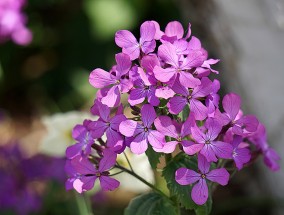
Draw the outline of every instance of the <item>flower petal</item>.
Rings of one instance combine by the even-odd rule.
[[[168,103],[167,104],[168,109],[169,107],[169,112],[173,114],[177,114],[181,112],[186,104],[187,104],[187,102],[186,98],[185,98],[181,96],[175,96],[171,98],[170,99]]]
[[[160,148],[154,148],[153,146],[153,150],[157,152],[168,153],[170,153],[174,152],[175,149],[177,144],[179,143],[176,141],[170,141],[165,143],[164,143],[163,147],[159,149]]]
[[[150,128],[154,121],[157,115],[156,114],[155,110],[153,106],[149,104],[145,104],[141,109],[141,118],[144,125],[145,126],[148,128]]]
[[[112,151],[108,149],[105,149],[103,152],[103,157],[100,161],[99,166],[99,170],[101,173],[108,170],[115,165],[117,156],[117,154]]]
[[[117,31],[115,35],[115,42],[119,47],[124,48],[132,47],[137,45],[138,43],[136,39],[133,34],[129,31],[125,30],[119,30],[121,31]]]
[[[190,169],[189,169],[182,167],[178,169],[177,169],[175,173],[175,178],[176,182],[180,184],[181,185],[188,185],[194,183],[200,179],[201,179],[201,175],[196,172]]]
[[[198,120],[204,120],[207,116],[208,112],[208,108],[201,102],[198,100],[194,98],[193,97],[190,101],[190,108],[191,110],[194,114],[195,119]]]
[[[179,74],[179,79],[181,84],[186,87],[189,88],[193,88],[201,84],[200,80],[197,78],[193,77],[193,75],[191,73],[183,71],[182,70]]]
[[[208,188],[205,179],[200,179],[198,183],[195,185],[194,186],[191,193],[192,200],[197,204],[200,205],[202,205],[207,201],[208,197]]]
[[[232,158],[232,154],[233,148],[231,144],[219,141],[214,141],[210,144],[212,147],[212,149],[217,156],[217,157],[221,158],[230,159]]]
[[[159,149],[163,148],[163,145],[165,145],[165,136],[161,133],[159,131],[153,130],[149,130],[148,139],[149,143],[155,148]]]
[[[148,144],[146,139],[146,135],[143,133],[139,133],[141,134],[138,134],[134,140],[130,143],[130,148],[132,152],[132,153],[136,154],[140,154],[144,153],[147,149],[148,148]]]
[[[112,191],[116,189],[120,184],[120,182],[113,178],[111,178],[107,176],[102,176],[100,177],[99,178],[101,187],[103,191]]]
[[[127,54],[121,53],[117,54],[116,53],[115,57],[117,65],[116,64],[116,69],[120,76],[124,75],[129,71],[131,66],[131,62],[130,58]]]
[[[165,34],[169,37],[177,36],[176,37],[178,38],[176,39],[181,39],[183,37],[184,31],[183,27],[180,22],[176,21],[173,21],[168,23],[165,29]]]
[[[107,93],[106,96],[104,96],[101,100],[101,102],[109,107],[114,107],[118,105],[120,101],[120,94],[119,90],[117,86],[114,86],[110,88]]]
[[[89,80],[89,82],[93,87],[98,88],[103,88],[110,85],[115,83],[115,78],[108,72],[99,68],[94,70],[90,73]]]
[[[136,106],[134,105],[140,104],[145,100],[146,94],[145,90],[142,88],[137,88],[132,90],[131,89],[130,94],[128,98],[128,102],[129,102],[131,106]]]
[[[234,93],[230,93],[230,94],[225,95],[222,102],[223,107],[227,114],[230,116],[231,120],[234,120],[236,117],[240,109],[241,101],[241,100],[240,96]]]
[[[178,138],[178,134],[176,128],[173,123],[171,118],[167,116],[159,116],[159,117],[155,119],[154,123],[157,130],[167,136],[172,137],[177,139]]]
[[[200,151],[203,148],[204,144],[201,144],[195,143],[191,141],[186,140],[182,140],[181,144],[182,144],[184,152],[189,155],[193,155]]]
[[[229,175],[230,176],[228,172],[225,168],[221,168],[219,169],[215,169],[211,171],[207,174],[206,173],[206,178],[211,181],[214,182],[219,183],[217,184],[223,185],[223,186],[228,184],[229,179]]]
[[[164,69],[159,66],[155,66],[153,71],[156,79],[160,81],[165,83],[167,82],[175,75],[176,71],[174,68],[168,68]]]
[[[125,120],[120,123],[119,128],[120,133],[127,137],[131,137],[134,136],[137,131],[136,131],[138,127],[138,123],[136,121],[130,120]]]
[[[179,67],[178,56],[176,53],[176,50],[174,46],[170,43],[163,43],[165,44],[160,45],[158,49],[158,55],[164,62],[173,66],[176,68],[178,68]]]

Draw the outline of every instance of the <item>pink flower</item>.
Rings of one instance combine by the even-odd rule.
[[[175,175],[175,180],[181,185],[188,185],[197,182],[193,187],[192,190],[191,195],[192,199],[196,204],[201,205],[202,205],[207,201],[208,197],[208,188],[207,184],[206,179],[219,184],[223,186],[227,185],[229,180],[229,175],[228,171],[224,168],[216,169],[209,171],[210,167],[210,163],[205,159],[205,157],[200,154],[199,153],[198,160],[198,166],[199,172],[196,172],[190,169],[188,169],[184,167],[179,168],[176,172]]]
[[[146,54],[147,54],[154,51],[156,45],[155,38],[156,29],[155,27],[155,23],[151,21],[146,21],[141,25],[140,30],[140,34],[141,36],[138,42],[132,33],[126,30],[121,30],[115,33],[115,42],[118,46],[122,48],[122,52],[128,55],[129,55],[130,59],[133,60],[137,59],[140,55],[141,51]]]

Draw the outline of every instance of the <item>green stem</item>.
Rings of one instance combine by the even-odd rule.
[[[93,215],[91,207],[91,204],[88,196],[77,194],[79,193],[75,193],[76,199],[78,210],[80,215]]]
[[[123,152],[124,155],[130,168],[133,173],[134,171],[129,159],[128,158],[125,152]]]
[[[160,190],[155,187],[155,186],[148,182],[140,176],[138,175],[134,172],[126,168],[119,165],[115,165],[115,167],[119,169],[124,171],[133,176],[145,184],[151,188],[155,191],[159,193],[167,198],[169,197]]]

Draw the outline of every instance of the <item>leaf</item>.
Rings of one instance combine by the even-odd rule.
[[[179,117],[181,118],[182,122],[185,122],[189,115],[190,111],[189,107],[187,104],[182,111],[183,112],[179,113]]]
[[[162,154],[162,153],[155,152],[152,147],[148,147],[148,150],[147,148],[146,154],[148,158],[150,164],[152,168],[152,169],[156,169],[157,168],[157,164],[161,161],[159,159]]]
[[[212,199],[209,195],[207,202],[203,205],[202,206],[198,206],[195,210],[196,215],[209,215],[212,209]]]
[[[175,173],[178,168],[183,167],[189,168],[195,170],[197,170],[197,164],[196,157],[190,157],[184,153],[180,153],[171,160],[163,170],[162,174],[165,179],[166,180],[168,189],[170,190],[171,196],[176,196],[177,199],[181,206],[186,208],[187,209],[193,209],[197,207],[197,206],[192,200],[190,195],[192,187],[193,186],[187,185],[189,186],[185,186],[178,184],[175,180]]]
[[[176,209],[170,199],[168,199],[165,197],[157,193],[147,193],[149,194],[144,194],[134,198],[130,202],[128,206],[124,211],[124,215],[177,215],[176,210]]]

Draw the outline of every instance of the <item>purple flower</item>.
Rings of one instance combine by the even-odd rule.
[[[148,143],[149,143],[153,146],[154,150],[157,149],[161,149],[165,143],[164,137],[165,137],[163,134],[156,130],[152,130],[152,125],[156,117],[156,114],[154,108],[149,104],[145,104],[141,109],[141,115],[142,125],[137,122],[132,120],[127,120],[120,123],[119,127],[119,131],[124,135],[127,137],[135,137],[130,144],[130,148],[132,152],[136,154],[140,154],[144,153],[147,149],[148,147]]]
[[[190,110],[194,113],[195,119],[199,120],[203,120],[207,117],[208,111],[208,109],[199,99],[207,96],[212,90],[212,82],[206,77],[201,80],[201,84],[198,86],[194,88],[189,90],[183,86],[178,81],[174,84],[172,88],[178,95],[177,95],[170,99],[168,104],[167,105],[168,109],[169,107],[169,112],[173,114],[177,114],[181,112],[186,104],[189,104],[190,108]]]
[[[243,136],[244,135],[250,134],[256,131],[257,128],[259,123],[256,117],[252,115],[241,116],[241,109],[240,111],[241,100],[240,96],[234,93],[230,93],[225,96],[224,97],[222,102],[225,113],[221,114],[221,116],[219,112],[216,112],[217,116],[215,117],[220,118],[220,122],[224,125],[231,123],[233,133],[239,135]]]
[[[215,113],[216,108],[218,108],[219,104],[220,97],[218,93],[218,92],[220,88],[220,82],[218,80],[214,79],[212,83],[212,90],[210,94],[207,97],[205,101],[205,103],[208,108],[208,116],[213,117]]]
[[[173,21],[168,23],[165,29],[165,33],[164,34],[161,38],[162,43],[163,42],[168,41],[166,42],[171,42],[176,41],[183,38],[184,32],[183,26],[182,26],[180,22],[176,21]],[[186,33],[185,39],[188,39],[190,37],[191,33],[191,25],[189,22],[188,26],[187,35]]]
[[[100,69],[99,68],[92,71],[89,78],[89,81],[92,86],[96,88],[103,88],[104,92],[103,90],[101,101],[104,104],[110,107],[113,107],[118,105],[120,101],[120,94],[122,93],[126,93],[132,88],[133,84],[127,77],[127,75],[131,67],[131,62],[129,56],[123,53],[120,53],[115,56],[117,64],[115,68],[110,72]]]
[[[140,76],[140,78],[136,79],[133,84],[135,86],[134,87],[130,92],[130,94],[128,100],[129,104],[133,106],[143,103],[146,97],[147,99],[147,100],[151,105],[156,106],[158,105],[160,101],[159,100],[156,96],[155,94],[156,92],[156,86],[157,82],[155,78],[147,75],[142,68],[138,67],[138,72]]]
[[[140,36],[139,43],[136,39],[133,34],[129,31],[125,30],[121,30],[115,33],[115,42],[118,46],[122,48],[122,52],[128,55],[129,55],[130,59],[133,60],[137,59],[140,55],[140,51],[141,51],[146,54],[147,54],[154,51],[156,45],[155,36],[156,32],[155,23],[151,21],[146,21],[141,25],[140,30]]]
[[[190,128],[195,125],[195,121],[193,116],[191,115],[189,116],[185,122],[181,125],[171,119],[170,117],[166,116],[159,116],[159,117],[155,119],[154,123],[157,130],[166,136],[171,137],[172,141],[166,142],[162,149],[156,149],[156,151],[166,153],[172,153],[175,149],[177,144],[181,144],[183,147],[183,149],[187,154],[192,155],[199,151],[202,147],[203,146],[199,144],[195,144],[191,141],[185,139],[191,132],[190,133]],[[192,146],[190,147],[187,146]]]
[[[68,190],[74,188],[77,192],[81,193],[88,190],[92,189],[96,180],[99,179],[102,190],[107,191],[111,191],[117,188],[120,184],[117,180],[112,178],[108,176],[110,168],[115,165],[117,155],[113,152],[109,150],[104,150],[104,157],[100,160],[99,164],[98,169],[85,157],[77,156],[71,160],[67,161],[65,168],[65,170],[70,176],[66,183],[66,189]]]
[[[277,171],[280,169],[279,160],[281,159],[279,155],[273,148],[269,147],[268,143],[267,142],[267,136],[265,126],[262,124],[260,122],[256,132],[251,136],[249,137],[250,141],[256,145],[259,150],[261,150],[262,153],[264,157],[264,162],[267,167],[273,171]]]
[[[183,86],[193,88],[200,84],[200,80],[194,77],[189,71],[194,68],[201,66],[205,59],[203,53],[199,51],[194,51],[188,54],[186,58],[182,59],[176,52],[176,49],[174,45],[170,43],[164,43],[159,47],[158,52],[158,56],[167,64],[171,67],[164,68],[157,66],[154,69],[154,74],[157,79],[162,82],[165,83],[169,81],[173,78],[174,80],[178,79]]]
[[[96,100],[94,105],[92,108],[93,114],[95,111],[96,115],[97,115],[101,116],[100,117],[97,121],[93,122],[91,126],[92,130],[92,137],[95,138],[100,138],[102,137],[104,133],[106,133],[107,141],[107,146],[111,148],[110,149],[114,151],[118,151],[123,148],[124,144],[124,140],[122,136],[119,132],[119,125],[122,121],[126,120],[126,118],[123,114],[118,112],[115,116],[111,117],[110,116],[110,111],[111,111],[109,107],[101,103],[100,101]]]
[[[88,120],[84,120],[83,125],[76,125],[73,129],[72,134],[73,140],[74,138],[77,142],[76,144],[69,146],[66,150],[66,157],[70,159],[78,155],[86,156],[87,155],[91,152],[91,146],[94,142],[94,140],[91,135],[90,127],[90,123],[92,123]]]
[[[233,149],[233,153],[232,155],[234,162],[235,160],[236,167],[240,170],[243,168],[244,164],[248,163],[250,161],[251,157],[250,151],[247,147],[246,149],[246,145],[242,145],[242,141],[243,139],[242,137],[238,135],[234,135],[232,142]]]
[[[201,205],[202,205],[207,201],[208,197],[208,188],[207,184],[206,179],[210,181],[215,182],[219,184],[224,186],[228,184],[229,179],[229,175],[228,171],[224,168],[216,169],[209,171],[210,167],[210,163],[205,159],[205,157],[199,154],[198,159],[198,166],[199,172],[196,172],[190,169],[189,169],[182,167],[177,170],[175,174],[175,180],[181,185],[188,185],[197,182],[193,187],[192,190],[191,195],[192,199],[196,204]]]
[[[232,158],[232,153],[233,149],[231,144],[216,140],[222,128],[222,127],[216,119],[212,118],[208,118],[205,123],[205,128],[208,132],[204,133],[196,126],[192,127],[191,130],[192,136],[197,143],[197,144],[201,144],[203,146],[200,152],[203,156],[204,155],[208,162],[214,161],[215,162],[217,161],[217,157],[229,159]]]

